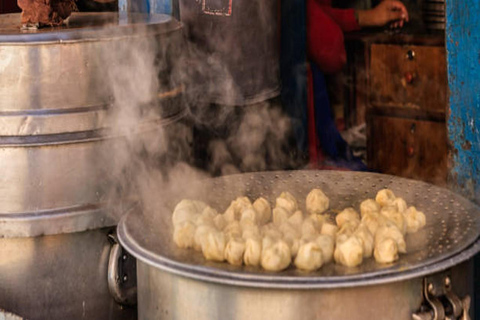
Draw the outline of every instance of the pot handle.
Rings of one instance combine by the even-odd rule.
[[[115,233],[109,234],[109,239],[112,245],[110,250],[107,277],[109,291],[114,300],[119,304],[126,306],[133,306],[137,304],[137,294],[136,271],[136,262],[135,258],[127,253],[118,242]]]

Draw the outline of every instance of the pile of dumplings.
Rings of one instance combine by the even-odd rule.
[[[270,271],[281,271],[293,264],[296,268],[306,271],[315,271],[331,261],[349,267],[357,267],[365,259],[373,256],[378,263],[391,263],[399,259],[399,253],[406,253],[405,234],[416,232],[427,224],[425,215],[412,206],[408,207],[405,201],[388,189],[379,190],[375,199],[366,199],[360,205],[360,214],[353,208],[346,208],[334,216],[326,212],[329,208],[329,198],[319,189],[314,189],[307,195],[305,204],[307,215],[300,211],[298,203],[294,196],[288,192],[282,192],[276,200],[273,210],[269,201],[261,197],[252,202],[248,197],[239,197],[233,201],[224,213],[218,213],[215,209],[200,201],[184,199],[178,203],[174,210],[172,218],[174,228],[173,239],[176,245],[181,248],[192,248],[203,253],[204,259],[221,262],[225,261],[233,265],[259,266]]]

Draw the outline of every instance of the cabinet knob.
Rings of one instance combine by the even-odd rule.
[[[414,156],[415,152],[414,148],[413,146],[409,146],[408,148],[407,146],[407,156],[412,157]]]
[[[409,60],[413,60],[414,59],[416,54],[414,50],[408,50],[406,54],[406,58]]]
[[[406,72],[404,75],[405,80],[407,84],[413,84],[414,80],[415,80],[416,76],[414,73],[410,72]]]

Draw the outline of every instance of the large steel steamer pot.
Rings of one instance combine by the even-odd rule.
[[[160,130],[170,131],[184,116],[185,110],[180,101],[183,88],[172,80],[173,61],[177,58],[176,45],[181,39],[181,24],[165,15],[136,15],[120,16],[115,13],[77,14],[70,17],[68,26],[35,30],[20,30],[20,15],[0,15],[0,308],[29,319],[136,319],[136,310],[122,307],[118,302],[128,303],[132,279],[122,272],[132,259],[125,254],[126,262],[115,240],[114,228],[120,214],[130,206],[129,201],[116,198],[124,192],[116,187],[113,166],[127,143],[125,137],[113,130],[109,122],[116,105],[108,76],[113,67],[128,63],[118,51],[147,44],[154,48],[160,80],[159,90],[144,100],[152,100],[151,110],[141,117],[133,135],[156,137]]]
[[[124,216],[118,226],[118,238],[123,247],[137,258],[138,311],[139,319],[254,319],[292,320],[297,319],[391,319],[443,319],[448,316],[452,319],[468,319],[474,312],[468,306],[473,293],[473,271],[471,257],[479,251],[480,210],[477,206],[450,191],[421,182],[380,174],[349,172],[295,171],[240,174],[191,183],[180,192],[163,191],[165,200],[156,213],[133,211]],[[261,195],[272,201],[282,191],[289,191],[299,199],[304,199],[307,193],[314,187],[320,187],[329,196],[331,209],[340,209],[349,206],[357,207],[363,199],[373,197],[380,188],[387,187],[427,214],[427,225],[423,230],[406,237],[408,253],[391,265],[380,265],[370,258],[357,268],[348,268],[331,263],[312,273],[304,273],[291,268],[279,273],[270,273],[259,269],[205,261],[201,253],[176,248],[172,240],[171,212],[175,204],[182,198],[188,198],[204,200],[218,210],[224,210],[235,197],[245,195],[253,199]]]

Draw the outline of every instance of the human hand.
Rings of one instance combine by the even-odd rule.
[[[391,28],[403,27],[404,22],[408,22],[409,18],[407,10],[403,3],[399,1],[393,0],[384,0],[378,4],[375,8],[368,10],[360,10],[357,12],[358,16],[358,22],[361,27],[382,26],[386,25],[390,23]]]

